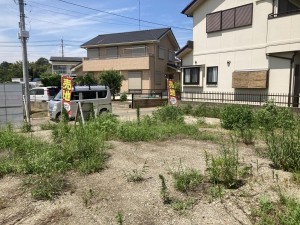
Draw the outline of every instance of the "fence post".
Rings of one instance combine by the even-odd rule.
[[[192,103],[194,101],[193,92],[192,93]]]
[[[131,108],[133,108],[134,96],[133,92],[131,95],[132,95],[132,99],[131,102],[132,100],[131,104]]]
[[[222,92],[222,104],[224,101],[224,92]]]
[[[260,92],[260,106],[262,103],[262,94]]]

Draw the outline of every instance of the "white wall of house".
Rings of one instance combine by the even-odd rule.
[[[283,57],[291,58],[292,54],[291,51],[300,50],[300,14],[272,19],[268,19],[268,15],[272,12],[272,7],[273,0],[225,0],[211,1],[207,0],[199,7],[194,11],[193,16],[194,25],[193,30],[193,35],[194,47],[193,52],[187,55],[182,59],[183,65],[195,65],[195,63],[204,65],[203,77],[199,78],[203,80],[203,87],[182,86],[184,91],[224,92],[232,92],[236,91],[249,92],[288,93],[290,72],[290,62],[291,61],[267,56],[267,53],[290,52]],[[252,25],[243,27],[209,33],[206,33],[206,15],[210,13],[233,8],[239,6],[245,5],[253,2],[253,16]],[[232,88],[232,72],[240,70],[266,70],[269,69],[269,80],[267,89],[236,89]],[[206,80],[207,67],[213,66],[218,66],[218,81],[217,85],[207,85]],[[295,57],[295,64],[300,63],[300,56]]]

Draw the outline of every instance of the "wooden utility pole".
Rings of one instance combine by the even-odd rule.
[[[24,4],[24,0],[19,0],[20,21],[19,25],[20,29],[19,34],[19,38],[22,44],[23,65],[23,78],[25,86],[24,97],[25,95],[25,102],[26,121],[30,126],[30,103],[29,84],[28,66],[27,49],[27,40],[29,37],[29,33],[25,28],[25,23]]]

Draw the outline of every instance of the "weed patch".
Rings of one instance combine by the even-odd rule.
[[[147,160],[146,160],[143,165],[141,169],[133,169],[129,172],[123,171],[124,172],[124,176],[127,180],[129,182],[140,182],[144,180],[144,175],[147,171],[148,166],[147,164]]]
[[[272,202],[266,197],[265,196],[260,199],[259,205],[259,209],[255,210],[254,214],[257,224],[268,225],[278,224],[285,225],[295,225],[300,224],[300,203],[296,200],[292,198],[284,196],[285,195],[280,194],[280,200],[277,202]]]
[[[189,191],[193,191],[203,180],[203,177],[197,170],[193,169],[188,169],[184,170],[180,164],[178,171],[173,172],[174,185],[175,189],[181,192],[188,194]]]
[[[250,169],[246,169],[249,167],[243,167],[239,162],[238,154],[238,150],[233,139],[230,144],[223,144],[220,149],[219,156],[213,156],[206,153],[206,160],[208,175],[211,183],[215,185],[217,184],[221,184],[228,188],[237,188],[243,183],[241,179],[245,177],[250,173]]]

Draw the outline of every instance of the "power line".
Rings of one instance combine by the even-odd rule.
[[[95,11],[107,14],[112,15],[123,18],[132,20],[139,21],[139,20],[139,19],[131,17],[118,14],[97,9],[82,5],[70,2],[63,0],[56,0],[64,3],[72,5],[83,8]],[[193,30],[191,29],[175,26],[171,26],[164,24],[153,22],[145,20],[140,20],[141,22],[157,25],[170,27],[173,28],[185,30]]]
[[[61,8],[45,4],[34,2],[36,1],[30,1],[35,4],[42,5],[53,8],[70,12],[75,13],[76,13],[76,15],[68,14],[69,13],[64,13],[56,11],[55,11],[41,7],[29,4],[26,4],[32,7],[34,7],[42,9],[46,11],[47,11],[58,14],[64,15],[68,15],[73,17],[77,17],[78,15],[79,14],[87,16],[92,16],[89,14],[80,12],[66,9]],[[88,18],[89,19],[85,18],[86,20],[93,21],[100,23],[105,23],[121,25],[127,24],[128,25],[136,26],[136,24],[134,23],[126,22],[122,21],[118,21],[118,23],[114,22],[107,22],[107,20],[116,21],[116,20],[109,19],[105,19],[105,21]],[[144,25],[144,27],[152,27],[153,29],[153,26],[150,26]],[[55,24],[57,24],[56,22]]]

